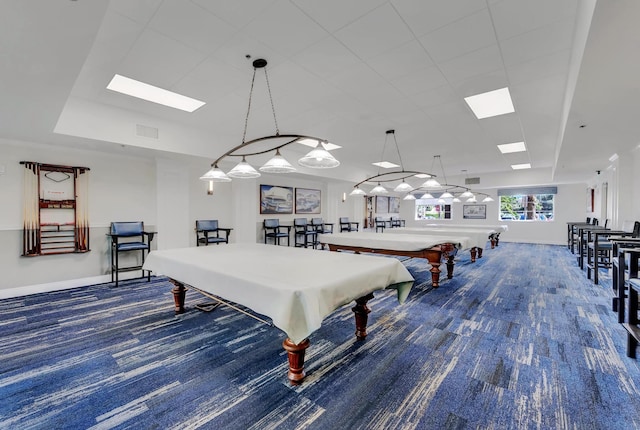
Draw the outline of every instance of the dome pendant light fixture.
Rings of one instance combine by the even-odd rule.
[[[279,150],[293,143],[310,142],[317,142],[316,147],[308,154],[299,160],[300,165],[311,168],[331,168],[336,167],[341,163],[323,147],[322,143],[328,141],[316,137],[299,134],[280,134],[278,125],[268,76],[266,68],[268,62],[264,59],[257,59],[252,62],[253,72],[247,110],[241,144],[226,152],[211,164],[212,168],[199,178],[204,181],[221,182],[229,182],[233,178],[258,178],[261,174],[247,162],[246,157],[266,154],[275,150],[275,155],[258,169],[263,173],[285,173],[297,171],[283,156]],[[275,134],[261,137],[247,141],[246,137],[257,71],[263,69],[275,128]],[[218,167],[220,162],[227,157],[241,157],[242,161],[226,174]],[[260,148],[253,151],[249,149],[250,145],[261,143]],[[269,142],[270,146],[266,150],[264,142]]]

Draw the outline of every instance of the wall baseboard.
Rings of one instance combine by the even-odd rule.
[[[111,274],[96,276],[48,283],[32,285],[6,289],[0,289],[0,299],[6,299],[13,298],[35,294],[57,291],[98,284],[107,283],[111,282]],[[133,279],[139,277],[139,274],[135,273],[121,273],[118,277],[122,280]]]

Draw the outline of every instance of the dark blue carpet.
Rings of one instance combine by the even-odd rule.
[[[336,311],[312,337],[306,360],[307,380],[298,388],[288,385],[282,332],[224,307],[207,314],[192,308],[206,299],[188,291],[189,313],[174,317],[171,284],[161,277],[150,282],[126,281],[118,289],[106,284],[0,301],[0,428],[22,429],[153,428],[276,429],[619,429],[640,428],[640,369],[636,361],[625,356],[625,333],[611,309],[610,277],[604,269],[599,287],[589,282],[565,247],[503,243],[473,264],[467,254],[459,256],[453,280],[443,280],[439,289],[431,289],[425,260],[403,261],[418,280],[405,305],[398,305],[393,292],[379,292],[370,303],[369,337],[363,342],[356,341],[350,305]]]

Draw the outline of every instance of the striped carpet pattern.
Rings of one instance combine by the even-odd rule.
[[[404,260],[417,281],[406,303],[399,305],[393,292],[379,292],[371,302],[367,340],[355,341],[352,306],[342,307],[325,320],[323,327],[312,335],[306,359],[307,378],[301,386],[288,385],[286,355],[282,348],[283,332],[223,306],[206,313],[193,308],[207,299],[188,291],[186,315],[174,316],[171,285],[166,278],[125,281],[116,289],[111,283],[0,301],[0,428],[14,429],[398,429],[640,429],[640,368],[637,361],[625,356],[625,333],[611,309],[611,277],[603,269],[600,286],[590,282],[564,246],[501,243],[498,248],[485,250],[483,258],[471,264],[468,254],[458,256],[454,277],[432,290],[426,260]]]

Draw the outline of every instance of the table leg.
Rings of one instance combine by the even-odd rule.
[[[447,263],[446,261],[447,269],[447,278],[452,280],[454,268],[455,263],[454,260],[454,255],[449,254],[448,256],[447,254]]]
[[[181,314],[185,312],[185,307],[184,305],[185,301],[186,289],[183,283],[181,283],[173,279],[168,280],[175,286],[172,290],[174,297],[175,310],[175,314]]]
[[[472,247],[470,251],[471,258],[471,262],[475,262],[476,260],[477,253],[477,249],[476,247]]]
[[[356,305],[351,309],[354,313],[355,317],[356,330],[355,334],[358,340],[363,340],[367,335],[366,329],[368,320],[368,314],[370,313],[370,309],[366,306],[368,301],[374,298],[374,295],[371,293],[367,295],[356,299]]]
[[[287,376],[291,384],[294,385],[301,383],[305,377],[304,366],[305,351],[310,346],[310,342],[307,338],[298,344],[293,343],[288,337],[283,342],[283,348],[287,351],[289,368]]]
[[[478,258],[482,258],[483,252],[483,248],[477,248]]]

